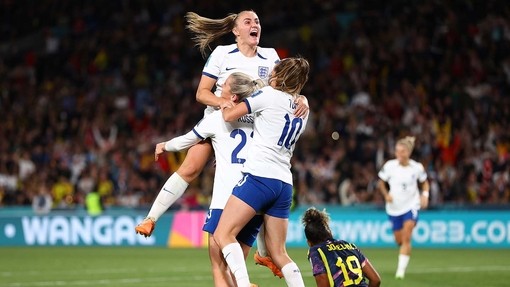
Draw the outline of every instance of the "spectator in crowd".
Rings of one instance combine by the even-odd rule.
[[[93,189],[92,191],[85,195],[85,206],[87,213],[91,216],[97,216],[101,214],[104,210],[103,198],[100,193],[97,189]]]
[[[51,210],[53,201],[51,196],[49,192],[49,187],[44,184],[40,184],[42,185],[39,185],[37,194],[34,195],[32,201],[32,208],[35,214],[39,215],[43,215],[48,214]]]

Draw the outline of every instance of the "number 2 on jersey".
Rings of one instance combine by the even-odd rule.
[[[286,122],[281,135],[278,141],[278,145],[280,146],[284,146],[288,149],[289,149],[294,145],[303,125],[303,120],[300,118],[294,118],[291,123],[288,113],[287,115],[286,113],[285,118]],[[289,126],[291,126],[290,131],[289,130]]]
[[[358,284],[362,281],[363,277],[363,274],[361,266],[357,257],[353,255],[351,255],[347,257],[345,263],[341,257],[338,257],[336,264],[336,266],[340,267],[344,278],[344,286],[348,286],[354,284]],[[354,280],[349,276],[350,271],[359,277]]]
[[[247,159],[237,157],[239,153],[247,143],[247,136],[245,132],[241,129],[234,129],[230,134],[231,139],[232,138],[236,138],[238,134],[241,138],[241,140],[239,143],[234,149],[232,152],[231,157],[231,163],[236,164],[243,164],[246,160]]]

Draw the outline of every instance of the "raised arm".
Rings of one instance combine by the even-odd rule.
[[[201,103],[210,106],[217,108],[221,106],[221,104],[227,101],[226,99],[216,96],[212,91],[213,88],[217,80],[205,75],[202,75],[201,79],[198,86],[196,96],[196,100]]]
[[[155,160],[157,161],[159,157],[163,152],[167,151],[171,152],[175,152],[183,150],[189,148],[202,140],[201,138],[196,135],[192,130],[186,134],[172,139],[168,141],[159,143],[156,145],[155,152]]]

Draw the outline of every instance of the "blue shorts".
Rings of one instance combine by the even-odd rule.
[[[404,222],[408,220],[412,220],[416,223],[418,220],[418,211],[416,210],[411,210],[399,216],[393,216],[389,215],[389,218],[392,224],[392,230],[395,231],[401,230],[403,227]]]
[[[290,213],[290,209],[292,202],[292,185],[291,185],[280,180],[255,176],[250,174],[244,173],[243,178],[234,188],[232,194],[237,197],[257,211],[274,217],[283,218],[288,218]]]
[[[258,233],[263,222],[263,215],[257,214],[243,227],[239,233],[236,238],[238,241],[243,243],[251,247],[256,239]],[[222,209],[210,209],[207,216],[202,230],[207,232],[213,234],[216,229],[218,225],[219,220],[223,211]]]

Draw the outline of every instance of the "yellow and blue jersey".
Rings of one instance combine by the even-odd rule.
[[[346,241],[330,239],[320,244],[310,247],[308,254],[308,258],[311,264],[313,275],[316,276],[325,273],[328,277],[331,287],[353,287],[368,286],[367,280],[364,278],[362,268],[366,263],[367,259],[355,245]]]

